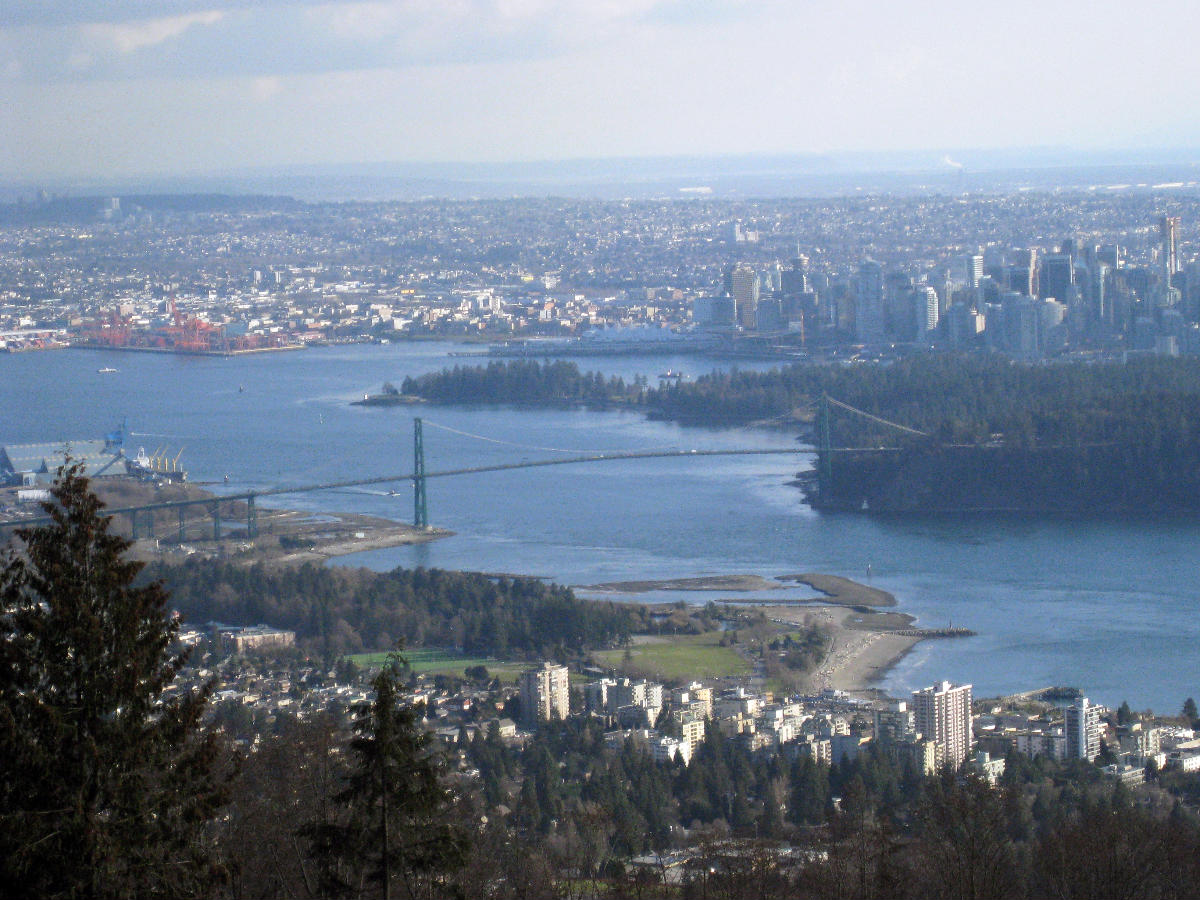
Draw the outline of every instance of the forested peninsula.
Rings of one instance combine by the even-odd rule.
[[[456,646],[468,654],[530,659],[578,657],[587,649],[620,646],[649,625],[648,611],[640,605],[577,599],[569,588],[532,579],[430,569],[397,569],[386,573],[311,564],[293,567],[244,566],[217,560],[189,560],[182,565],[152,564],[141,575],[147,583],[162,581],[184,619],[195,624],[212,621],[245,626],[265,622],[294,631],[302,649],[329,659],[404,642],[408,646]]]
[[[665,382],[658,387],[580,371],[574,363],[519,360],[448,369],[404,381],[403,392],[441,403],[556,405],[635,408],[661,420],[720,427],[767,420],[800,425],[802,438],[829,447],[814,472],[800,480],[817,508],[887,512],[1013,511],[1076,514],[1130,512],[1189,512],[1200,509],[1200,359],[1144,357],[1121,362],[1017,363],[1001,356],[926,354],[886,364],[794,365],[763,372],[719,371],[690,382]]]

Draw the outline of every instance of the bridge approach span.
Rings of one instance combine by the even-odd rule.
[[[704,457],[815,454],[815,450],[804,447],[793,448],[645,451],[628,451],[506,463],[434,471],[414,472],[340,480],[314,484],[270,487],[258,490],[232,492],[199,499],[165,501],[134,506],[106,508],[105,515],[128,515],[133,523],[136,536],[138,516],[168,509],[180,510],[180,531],[183,527],[182,512],[187,507],[207,507],[214,520],[214,534],[220,534],[220,503],[243,501],[247,504],[248,530],[252,536],[257,534],[255,500],[266,497],[404,482],[418,483],[421,479],[440,478],[524,469],[587,463],[666,458],[700,458]],[[47,516],[38,516],[0,522],[0,530],[49,524],[53,520]]]
[[[509,463],[424,472],[425,479],[487,473],[523,469],[586,463],[663,458],[683,458],[721,456],[779,455],[814,454],[816,450],[805,448],[774,448],[766,449],[643,451],[631,451]],[[400,475],[375,476],[368,478],[344,480],[297,487],[287,487],[281,486],[255,492],[259,497],[383,484],[388,483],[410,481],[417,477],[414,472]]]

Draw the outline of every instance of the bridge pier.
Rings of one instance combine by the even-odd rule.
[[[186,522],[185,507],[181,506],[177,507],[178,517],[178,543],[183,544],[185,540],[186,530]]]
[[[149,509],[140,508],[131,510],[128,512],[131,528],[131,539],[136,541],[144,537],[155,538],[154,511]]]

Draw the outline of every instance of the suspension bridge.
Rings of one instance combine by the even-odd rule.
[[[817,420],[818,447],[698,449],[665,448],[636,450],[580,452],[554,447],[535,447],[475,434],[418,418],[413,419],[413,470],[408,472],[235,492],[195,499],[175,500],[105,509],[107,515],[128,517],[133,538],[154,537],[156,512],[175,510],[178,516],[178,541],[185,541],[189,510],[205,510],[211,520],[213,540],[221,540],[225,523],[240,520],[222,516],[222,505],[244,504],[245,532],[248,539],[258,537],[258,502],[261,498],[392,484],[411,483],[413,492],[413,526],[422,529],[429,529],[427,482],[432,479],[557,466],[653,459],[695,459],[732,456],[817,455],[819,476],[824,480],[831,470],[833,454],[853,452],[898,452],[900,448],[882,447],[831,447],[831,408],[836,407],[908,433],[922,435],[926,433],[886,420],[824,395],[819,405]],[[509,446],[568,454],[558,457],[428,471],[425,462],[424,431],[426,425],[458,435]],[[49,524],[52,520],[48,515],[0,522],[0,530]]]

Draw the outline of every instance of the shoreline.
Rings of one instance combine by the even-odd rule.
[[[816,670],[807,676],[807,687],[813,694],[828,689],[844,691],[851,694],[874,696],[879,692],[878,682],[920,642],[927,639],[926,635],[907,633],[901,634],[891,630],[892,622],[868,623],[858,614],[839,605],[801,607],[786,605],[766,608],[762,610],[775,622],[799,625],[819,623],[830,629],[833,641],[830,651]],[[910,621],[911,616],[900,614]],[[897,614],[882,614],[889,617]]]
[[[820,666],[805,678],[805,688],[815,694],[828,688],[862,696],[876,696],[880,690],[877,683],[921,641],[939,636],[937,630],[919,628],[913,615],[897,610],[898,602],[892,593],[839,575],[812,572],[768,577],[749,573],[620,581],[575,586],[571,589],[600,597],[624,594],[653,606],[653,597],[637,596],[662,591],[695,593],[695,602],[706,602],[705,594],[716,592],[756,594],[771,593],[777,596],[718,599],[714,602],[755,609],[778,625],[795,626],[821,625],[831,631],[832,647]],[[787,595],[803,586],[817,592],[819,596],[794,597]]]
[[[198,350],[143,346],[115,346],[80,344],[72,343],[61,349],[139,353],[149,353],[204,357],[230,357],[277,352],[286,352],[307,349],[305,344],[292,344],[275,347],[262,347],[231,350]]]
[[[155,487],[136,480],[93,481],[99,496],[110,510],[151,505],[158,507],[138,515],[140,538],[135,540],[130,554],[140,560],[178,564],[193,556],[224,558],[248,565],[296,565],[311,562],[323,563],[358,553],[428,542],[454,535],[452,530],[432,527],[425,529],[377,516],[347,512],[323,513],[259,505],[255,512],[256,536],[249,536],[249,511],[244,499],[226,499],[194,483],[180,483]],[[129,513],[113,514],[113,532],[132,539],[133,528]],[[220,506],[221,537],[214,540],[212,511]],[[177,511],[170,503],[188,503]]]
[[[918,643],[937,634],[914,626],[915,617],[896,609],[897,599],[888,592],[842,576],[825,573],[788,574],[772,577],[749,573],[625,581],[570,586],[572,590],[604,595],[644,595],[659,591],[691,593],[699,603],[715,592],[776,595],[766,598],[728,599],[729,604],[752,606],[778,626],[822,626],[831,633],[831,648],[816,670],[804,677],[803,688],[813,693],[831,689],[862,696],[878,696],[878,682]],[[310,563],[347,565],[344,558],[357,553],[427,542],[454,535],[447,529],[419,529],[403,523],[358,513],[315,514],[291,509],[258,508],[258,536],[249,538],[243,525],[213,541],[203,507],[197,506],[187,526],[193,533],[182,546],[163,546],[154,538],[134,543],[137,558],[177,564],[196,554],[228,559],[248,565],[288,566]],[[220,497],[193,484],[154,490],[134,482],[109,483],[103,492],[110,506],[202,498],[220,503]],[[230,525],[246,514],[244,502],[229,500],[224,519]],[[174,513],[161,510],[160,535],[172,535]],[[820,597],[787,596],[803,586],[818,592]],[[654,600],[641,596],[637,601],[653,607]]]

